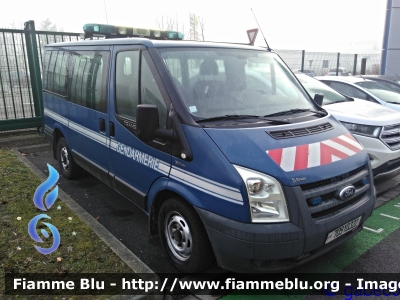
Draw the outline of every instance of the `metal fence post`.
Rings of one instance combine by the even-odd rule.
[[[304,70],[304,64],[305,54],[305,50],[302,50],[302,55],[301,68],[301,72],[305,71]]]
[[[353,71],[353,75],[356,75],[357,59],[357,54],[355,54],[354,57],[354,62]]]
[[[42,87],[39,58],[37,47],[36,34],[34,21],[31,20],[24,23],[24,27],[29,68],[30,72],[30,76],[32,89],[32,93],[34,102],[35,114],[36,117],[40,117],[41,121],[41,127],[42,128],[38,127],[38,131],[43,130],[44,123],[43,108]]]
[[[365,75],[366,71],[366,64],[367,60],[366,58],[362,58],[361,61],[361,70],[360,74],[363,75]]]
[[[338,76],[340,61],[340,54],[338,51],[337,57],[337,61],[336,72],[336,76]]]

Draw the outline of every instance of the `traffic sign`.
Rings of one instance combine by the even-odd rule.
[[[258,31],[257,27],[256,29],[247,30],[247,34],[249,39],[250,45],[254,45],[254,42],[256,38]]]

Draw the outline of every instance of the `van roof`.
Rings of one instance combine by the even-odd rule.
[[[58,47],[81,46],[85,46],[118,45],[142,45],[150,48],[173,47],[192,47],[196,48],[203,47],[227,48],[244,49],[255,50],[268,51],[266,47],[261,47],[244,44],[227,43],[219,42],[209,42],[189,41],[159,40],[153,40],[145,38],[117,38],[113,39],[86,40],[71,42],[62,42],[49,44],[44,47]]]

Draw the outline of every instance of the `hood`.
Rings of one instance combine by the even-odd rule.
[[[277,178],[283,185],[292,186],[318,181],[340,175],[355,169],[368,162],[368,158],[366,152],[350,133],[338,121],[331,117],[326,117],[315,121],[287,125],[253,128],[225,128],[203,128],[206,132],[223,153],[230,163],[261,172]],[[278,131],[297,132],[301,135],[293,137],[276,139],[272,137],[273,133]],[[332,125],[331,129],[310,134],[315,129],[328,123]]]
[[[347,122],[366,125],[375,125],[380,126],[391,125],[400,123],[400,112],[389,108],[390,107],[359,99],[354,99],[354,101],[342,102],[328,105],[324,105],[323,108],[332,114],[337,120]]]
[[[389,103],[385,102],[384,106],[387,108],[394,110],[399,112],[400,110],[400,104]]]

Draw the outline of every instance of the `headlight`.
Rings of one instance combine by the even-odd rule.
[[[375,137],[375,138],[379,136],[381,129],[382,128],[378,126],[374,126],[357,124],[342,122],[341,123],[351,132],[357,134],[373,137]]]
[[[251,218],[253,223],[280,222],[288,222],[289,218],[286,200],[280,183],[274,178],[265,174],[234,165],[234,166],[244,181],[246,187],[250,205]]]

